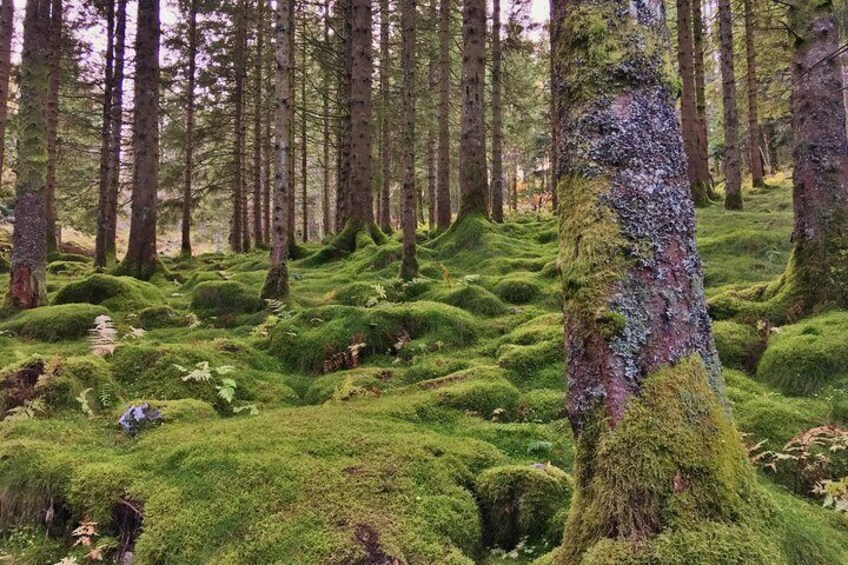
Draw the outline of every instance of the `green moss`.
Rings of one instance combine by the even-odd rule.
[[[716,347],[718,351],[723,365],[730,368],[753,371],[754,370],[764,347],[763,341],[752,326],[740,324],[732,321],[720,321],[713,324],[713,333],[715,337]]]
[[[481,473],[476,482],[476,489],[483,517],[485,537],[488,543],[506,549],[512,549],[524,538],[534,541],[558,540],[560,532],[552,531],[552,521],[557,512],[568,505],[573,486],[569,476],[553,465],[519,466],[515,465],[490,468]]]
[[[101,358],[93,356],[83,356],[64,359],[51,362],[54,371],[43,379],[41,394],[49,408],[56,410],[67,409],[82,413],[83,409],[78,399],[83,392],[87,390],[86,398],[88,408],[96,411],[105,408],[111,403],[116,402],[118,390],[112,376],[109,365]]]
[[[507,312],[507,308],[499,298],[487,290],[477,285],[469,284],[440,295],[435,298],[435,300],[457,307],[478,316],[491,317],[503,315]]]
[[[65,304],[53,306],[47,306],[20,312],[0,323],[0,332],[7,332],[23,338],[34,339],[51,342],[78,339],[86,336],[96,317],[109,314],[109,310],[105,307],[88,304]]]
[[[154,404],[161,414],[166,423],[186,422],[191,423],[214,419],[218,417],[216,410],[210,403],[191,398],[184,399],[159,401]]]
[[[822,402],[799,399],[786,399],[773,394],[772,395],[759,397],[737,405],[736,416],[739,429],[752,435],[750,443],[755,443],[764,439],[768,440],[767,449],[780,449],[793,437],[801,432],[826,423],[827,405]]]
[[[342,401],[361,396],[371,396],[378,395],[385,385],[378,375],[378,371],[368,369],[366,370],[355,370],[329,374],[316,378],[308,388],[304,396],[304,401],[308,404],[321,404],[333,400]]]
[[[229,316],[243,314],[251,314],[261,311],[264,307],[264,302],[259,298],[259,294],[242,284],[234,281],[227,281],[213,282],[209,281],[198,284],[193,291],[191,303],[192,310],[204,316]]]
[[[82,263],[70,261],[55,261],[47,264],[47,273],[55,275],[76,276],[74,277],[82,276],[88,273],[91,269],[90,265]]]
[[[209,272],[211,271],[200,271],[192,274],[182,286],[182,290],[192,290],[199,284],[205,282],[217,282],[226,280],[218,271]]]
[[[143,308],[163,303],[164,298],[160,290],[154,285],[128,277],[119,277],[103,274],[95,274],[80,281],[67,284],[56,294],[52,301],[54,305],[77,303],[84,303],[101,305],[115,312],[128,312],[137,311]]]
[[[511,304],[525,304],[531,302],[541,295],[542,292],[539,284],[522,276],[512,276],[514,277],[501,279],[495,286],[494,292],[499,298]]]
[[[138,312],[136,322],[141,328],[148,330],[164,328],[177,328],[190,326],[192,322],[192,317],[185,313],[178,311],[167,305],[160,305],[146,308]]]
[[[757,378],[790,395],[809,395],[814,393],[848,373],[848,342],[845,337],[848,326],[848,312],[835,312],[807,320],[794,326],[784,326],[778,334],[773,336],[757,367]]]
[[[520,378],[525,379],[531,377],[541,368],[560,362],[563,356],[562,344],[554,341],[543,341],[533,345],[521,345],[505,344],[498,349],[497,356],[498,365],[504,368],[517,373]]]
[[[53,252],[48,255],[48,262],[68,262],[83,263],[87,264],[92,262],[92,257],[80,254],[70,253]]]
[[[434,394],[438,404],[447,407],[471,411],[484,418],[491,418],[497,410],[505,411],[500,420],[514,417],[520,396],[518,389],[503,377],[496,376],[496,371],[481,371],[475,368],[444,377],[445,382],[456,382],[437,390]]]
[[[521,397],[517,409],[518,419],[522,421],[531,422],[539,422],[544,423],[562,419],[566,417],[566,395],[564,391],[539,389],[526,392]]]
[[[8,259],[5,255],[1,254],[0,255],[0,273],[8,273],[10,269],[10,263]]]

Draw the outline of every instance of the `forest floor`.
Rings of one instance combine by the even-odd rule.
[[[496,226],[473,217],[451,232],[420,241],[421,278],[406,284],[397,280],[401,247],[397,235],[384,246],[364,245],[346,259],[321,265],[309,257],[291,263],[291,302],[266,304],[257,298],[267,267],[266,253],[203,255],[190,260],[165,260],[172,277],[146,283],[92,274],[87,258],[57,255],[48,267],[51,306],[0,319],[0,443],[0,562],[44,564],[75,556],[81,564],[92,549],[107,555],[131,548],[138,563],[298,563],[408,563],[471,564],[530,563],[559,543],[572,486],[572,439],[564,408],[561,296],[556,260],[557,234],[554,218],[527,217]],[[748,444],[780,449],[791,437],[812,427],[848,421],[848,312],[833,312],[772,332],[723,320],[714,325],[734,414]],[[704,261],[708,294],[777,278],[788,261],[792,221],[791,186],[777,179],[772,188],[746,193],[746,211],[729,213],[717,205],[698,212],[699,247]],[[791,559],[791,563],[848,563],[848,520],[819,501],[802,497],[795,475],[763,470],[761,481],[783,516],[815,549]],[[129,421],[133,436],[117,424],[125,409],[146,403],[158,411],[147,426]],[[93,344],[88,332],[101,314],[112,319],[101,323]]]

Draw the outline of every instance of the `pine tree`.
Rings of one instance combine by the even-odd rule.
[[[486,11],[486,4],[484,0],[463,0],[462,17],[463,58],[462,63],[462,110],[459,164],[460,191],[461,195],[459,217],[463,218],[469,215],[478,214],[489,219],[489,204],[485,139],[484,106]]]
[[[725,196],[724,207],[729,210],[741,210],[743,206],[741,187],[741,160],[738,136],[739,122],[736,93],[732,14],[730,0],[718,0],[719,42],[721,62],[722,94],[724,117],[724,160],[725,182]]]
[[[403,79],[401,96],[403,125],[402,134],[402,214],[403,248],[400,276],[405,280],[412,280],[418,273],[418,264],[416,256],[417,199],[415,165],[415,124],[416,86],[415,82],[416,54],[416,0],[401,0],[402,56],[402,65]]]

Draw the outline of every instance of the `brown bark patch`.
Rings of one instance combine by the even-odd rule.
[[[35,399],[38,396],[37,385],[39,377],[44,374],[45,365],[43,361],[37,361],[19,369],[4,377],[0,383],[0,391],[2,391],[3,408],[0,412],[0,416],[4,416],[6,411],[10,409],[22,406],[28,401]]]

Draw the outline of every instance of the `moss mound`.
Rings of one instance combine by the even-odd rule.
[[[351,359],[344,359],[351,347],[364,343],[364,347],[357,349],[357,360],[371,355],[392,353],[402,355],[418,344],[434,350],[473,343],[483,331],[478,322],[465,311],[447,305],[425,301],[406,304],[382,306],[369,309],[346,306],[327,306],[303,311],[292,319],[279,324],[271,331],[270,352],[291,369],[308,373],[351,367]]]
[[[259,294],[243,284],[235,281],[222,281],[218,282],[211,281],[198,284],[193,291],[191,303],[192,310],[206,317],[219,316],[230,316],[256,313],[264,309],[264,302],[259,298]]]
[[[182,286],[182,290],[192,290],[199,284],[206,282],[218,282],[226,280],[218,271],[200,271],[192,274]]]
[[[522,276],[515,276],[502,279],[495,285],[494,292],[499,298],[511,304],[525,304],[533,301],[543,293],[539,284]]]
[[[812,394],[848,375],[848,341],[844,338],[848,330],[848,312],[835,312],[813,318],[792,326],[784,326],[778,334],[773,336],[757,367],[757,378],[775,387],[786,394],[803,396]]]
[[[513,548],[524,538],[532,542],[547,541],[558,542],[561,532],[552,531],[554,516],[568,505],[573,488],[571,478],[559,468],[545,464],[519,466],[513,465],[490,468],[479,475],[476,482],[476,490],[483,516],[484,532],[487,543],[509,550]]]
[[[191,316],[186,313],[178,311],[171,307],[166,305],[159,305],[146,308],[138,312],[136,320],[137,324],[142,328],[148,330],[166,328],[175,328],[186,327],[192,324],[193,320]]]
[[[143,308],[164,303],[164,298],[160,290],[152,284],[129,277],[119,277],[103,274],[95,274],[87,278],[77,282],[70,283],[61,288],[52,301],[54,305],[59,305],[75,303],[83,303],[101,305],[115,312],[128,312],[137,311]]]
[[[723,365],[731,368],[750,371],[754,371],[764,348],[763,341],[752,326],[740,324],[732,321],[720,321],[713,324],[713,332],[717,348]]]
[[[438,380],[421,383],[424,388],[438,388],[435,393],[436,402],[442,406],[469,411],[484,418],[494,418],[500,421],[514,417],[520,396],[518,389],[502,376],[502,372],[494,367],[478,367],[449,375]]]
[[[522,421],[529,422],[545,423],[566,418],[566,393],[562,391],[546,389],[537,389],[528,391],[521,396],[517,409],[518,419]]]
[[[78,339],[87,335],[88,331],[92,326],[96,317],[109,314],[109,310],[105,307],[89,304],[62,304],[64,305],[47,306],[20,312],[0,323],[0,332],[7,332],[23,338],[34,339],[51,342]]]
[[[503,315],[507,312],[507,307],[497,296],[482,287],[476,285],[470,284],[437,296],[435,300],[464,310],[478,316],[491,317]]]

